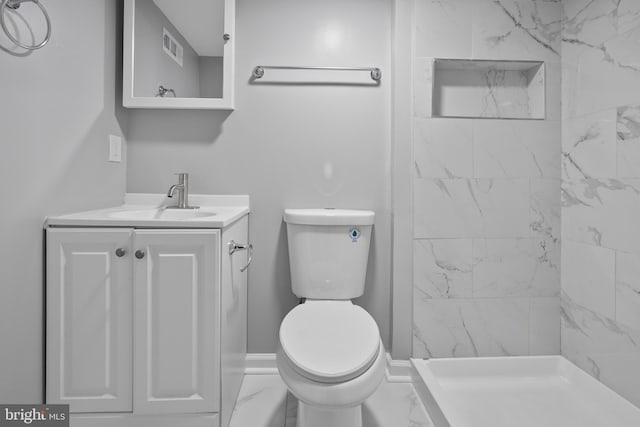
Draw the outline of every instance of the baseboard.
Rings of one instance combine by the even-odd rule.
[[[246,355],[246,362],[245,375],[278,375],[276,363],[276,357],[274,353],[251,353]],[[388,352],[386,355],[386,364],[385,375],[387,382],[400,383],[408,383],[412,382],[411,363],[407,360],[393,360]]]
[[[411,383],[413,378],[412,373],[412,368],[411,364],[409,360],[396,360],[392,359],[389,353],[386,354],[387,360],[386,369],[385,374],[387,382],[392,383]]]
[[[279,375],[276,364],[276,357],[275,353],[250,353],[246,355],[245,375]]]

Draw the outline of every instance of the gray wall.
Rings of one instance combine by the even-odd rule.
[[[224,60],[222,56],[210,57],[204,56],[199,58],[199,68],[200,96],[207,98],[221,98],[223,95],[223,68]]]
[[[192,191],[196,193],[250,194],[252,207],[250,235],[256,249],[249,277],[249,352],[275,352],[280,321],[296,302],[290,288],[285,228],[281,220],[284,207],[322,207],[331,206],[374,209],[377,215],[365,295],[358,300],[376,319],[386,346],[390,341],[390,96],[389,85],[391,2],[387,0],[318,1],[304,0],[238,0],[236,41],[236,109],[233,113],[205,111],[134,111],[130,114],[128,181],[128,192],[164,192],[175,180],[174,172],[191,173]],[[368,65],[380,67],[385,74],[380,87],[325,85],[261,85],[248,83],[252,68],[259,64],[290,65]],[[300,74],[287,74],[296,79]],[[357,73],[346,78],[359,78]]]
[[[124,163],[107,163],[108,134],[122,135],[123,121],[121,99],[119,38],[122,30],[117,26],[116,9],[120,3],[109,0],[46,2],[53,26],[52,41],[43,49],[21,58],[0,50],[0,95],[0,122],[2,150],[0,157],[0,177],[5,190],[0,218],[0,403],[40,402],[42,398],[43,330],[42,228],[45,215],[55,214],[111,205],[121,202],[125,188],[126,170]],[[38,16],[27,13],[29,7],[23,7],[22,11],[37,33],[42,30]],[[10,49],[11,45],[0,30],[0,46]]]
[[[199,57],[195,51],[152,0],[136,1],[135,22],[135,37],[134,92],[136,96],[154,97],[159,85],[173,89],[178,97],[200,97]],[[183,65],[181,66],[164,52],[162,42],[163,28],[166,28],[169,32],[183,47]]]

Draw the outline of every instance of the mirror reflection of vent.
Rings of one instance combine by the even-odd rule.
[[[166,28],[163,28],[163,49],[165,53],[169,56],[177,63],[182,67],[183,65],[183,48],[181,44],[177,42],[177,41]]]

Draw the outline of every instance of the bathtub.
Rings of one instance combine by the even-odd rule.
[[[541,356],[537,357],[507,357],[411,360],[414,384],[436,427],[640,427],[640,409],[630,403],[561,356]]]

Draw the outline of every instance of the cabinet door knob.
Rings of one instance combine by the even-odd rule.
[[[140,259],[144,258],[145,254],[142,250],[137,250],[135,253],[135,257],[138,259]]]
[[[115,252],[115,255],[118,257],[122,257],[126,254],[126,250],[123,248],[117,248]]]

